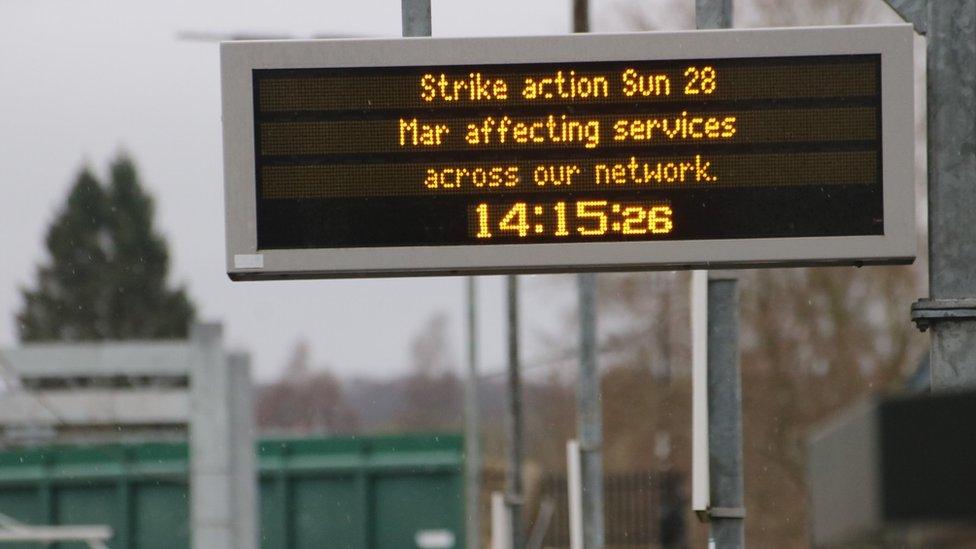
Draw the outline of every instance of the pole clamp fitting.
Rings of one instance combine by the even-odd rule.
[[[911,319],[920,331],[924,332],[933,324],[943,321],[966,321],[976,320],[976,298],[953,298],[949,299],[920,299],[911,305]]]
[[[602,445],[599,441],[595,443],[591,443],[587,444],[579,443],[579,450],[581,453],[594,452],[600,452]]]
[[[707,511],[709,518],[728,519],[746,519],[746,511],[745,507],[710,507]]]

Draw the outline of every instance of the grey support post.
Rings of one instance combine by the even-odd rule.
[[[589,32],[589,0],[573,0],[573,33],[584,33]]]
[[[733,13],[732,0],[695,0],[696,4],[696,27],[701,30],[708,29],[723,29],[732,27],[732,17]]]
[[[519,348],[518,293],[518,276],[509,274],[506,278],[507,284],[508,324],[508,407],[505,427],[507,439],[508,465],[506,472],[506,503],[509,509],[512,540],[511,549],[523,549],[524,545],[523,539],[522,512],[523,501],[522,472],[523,432],[522,425],[522,401]]]
[[[580,335],[578,395],[577,399],[578,435],[579,439],[582,501],[582,529],[584,549],[603,549],[605,543],[602,450],[602,414],[600,392],[600,378],[597,359],[596,316],[596,275],[592,273],[578,274],[580,318]]]
[[[738,341],[738,290],[736,277],[729,273],[714,273],[709,273],[708,290],[708,326],[707,330],[709,475],[711,507],[708,512],[711,536],[717,549],[738,549],[744,547],[744,493],[742,449],[742,401]],[[733,12],[732,0],[696,0],[696,24],[699,29],[731,28]]]
[[[930,358],[932,390],[937,391],[976,388],[976,134],[976,0],[928,1],[888,0],[903,17],[910,18],[916,29],[928,32],[927,71],[928,157],[929,298],[917,301],[912,308],[912,318],[922,330],[929,329],[931,334]]]
[[[466,496],[466,548],[477,549],[480,544],[480,500],[481,472],[478,399],[477,292],[476,278],[469,276],[466,280],[468,344],[468,372],[464,389],[465,447]]]
[[[578,275],[580,327],[579,371],[577,399],[577,427],[580,452],[582,543],[584,549],[602,549],[605,543],[603,468],[602,463],[602,400],[600,396],[600,377],[597,356],[596,315],[596,275],[591,272]],[[573,33],[589,33],[589,0],[573,0]]]
[[[742,401],[738,341],[738,292],[736,280],[732,274],[710,272],[708,284],[708,348],[707,352],[708,374],[708,418],[710,501],[709,515],[711,536],[717,549],[738,549],[744,547],[744,498],[742,450]]]
[[[259,513],[257,501],[258,487],[253,395],[253,385],[251,375],[250,356],[244,353],[230,353],[226,358],[229,394],[229,411],[231,458],[231,472],[233,501],[232,502],[235,543],[234,547],[238,549],[256,549],[259,545],[259,536],[258,527]]]
[[[402,36],[407,37],[427,37],[431,36],[431,4],[430,0],[401,0],[402,30]]]
[[[190,378],[191,392],[191,409],[189,430],[192,545],[194,549],[233,549],[235,536],[231,522],[232,481],[230,467],[230,447],[226,440],[229,427],[228,410],[222,405],[227,402],[228,380],[223,374],[222,327],[216,324],[201,324],[191,327],[191,341],[194,346],[193,361]]]

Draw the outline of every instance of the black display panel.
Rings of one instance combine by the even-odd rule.
[[[781,58],[444,66],[253,70],[258,249],[330,248],[806,237],[884,234],[882,191],[880,55],[843,55]]]

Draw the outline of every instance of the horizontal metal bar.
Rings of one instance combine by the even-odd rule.
[[[745,507],[711,507],[708,511],[708,516],[711,518],[723,518],[744,519],[746,516],[746,511]]]
[[[0,542],[36,542],[47,543],[73,541],[108,541],[113,537],[114,533],[111,527],[98,525],[74,526],[31,526],[25,525],[7,529],[0,529]]]
[[[976,320],[976,298],[962,298],[950,299],[922,299],[914,303],[911,307],[911,318],[920,331],[926,331],[933,323],[948,320],[956,321],[963,320]]]

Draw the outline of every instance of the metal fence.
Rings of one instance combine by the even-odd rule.
[[[679,549],[687,546],[685,519],[686,499],[683,488],[683,477],[677,473],[641,471],[642,472],[611,473],[604,476],[606,546],[611,547],[650,547],[666,549]],[[549,474],[542,478],[539,494],[539,502],[549,498],[555,505],[555,513],[544,539],[544,547],[569,547],[569,525],[567,491],[567,482],[565,474]]]

